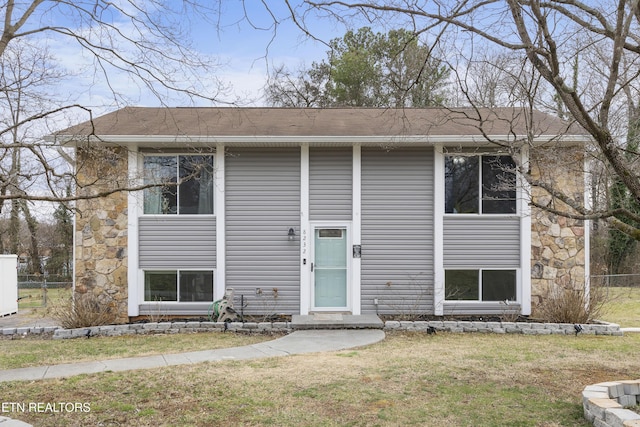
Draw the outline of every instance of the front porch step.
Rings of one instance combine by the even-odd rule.
[[[317,313],[308,315],[292,315],[291,328],[295,330],[316,329],[384,329],[384,323],[377,315],[356,315],[336,313]]]

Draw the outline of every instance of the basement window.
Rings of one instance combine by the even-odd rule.
[[[451,301],[516,301],[516,287],[517,277],[516,270],[493,270],[489,269],[471,270],[464,270],[445,270],[445,299]]]
[[[145,271],[145,301],[150,302],[166,301],[171,302],[213,302],[213,271],[167,270],[169,271]]]

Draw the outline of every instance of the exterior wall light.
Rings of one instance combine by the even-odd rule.
[[[294,240],[295,235],[295,231],[294,228],[289,228],[288,233],[288,240],[290,241]]]

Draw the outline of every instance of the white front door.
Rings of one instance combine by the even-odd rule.
[[[349,282],[348,230],[347,226],[313,226],[313,254],[311,267],[312,309],[317,310],[348,310],[349,302]]]

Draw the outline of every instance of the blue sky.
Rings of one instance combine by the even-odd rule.
[[[288,11],[279,2],[268,2],[273,11],[281,19],[276,27],[262,4],[256,0],[250,0],[257,5],[246,12],[251,22],[245,18],[239,1],[226,2],[229,7],[222,11],[219,29],[209,23],[202,23],[193,34],[195,43],[199,50],[219,57],[226,66],[221,70],[223,80],[225,76],[234,86],[236,94],[241,95],[245,89],[256,95],[264,83],[268,68],[285,64],[291,68],[295,68],[300,64],[310,65],[312,61],[317,61],[326,57],[327,47],[320,42],[311,40],[288,18]],[[314,32],[325,41],[341,36],[345,31],[330,24],[319,22]]]
[[[244,4],[252,6],[244,13],[242,0],[221,0],[220,17],[210,14],[206,19],[195,14],[182,16],[181,24],[189,28],[194,50],[220,64],[215,71],[215,78],[233,88],[229,93],[219,98],[223,101],[241,100],[244,105],[264,105],[259,98],[270,68],[284,64],[291,68],[296,68],[303,63],[307,65],[326,57],[327,46],[317,41],[311,40],[293,23],[283,0],[265,0],[278,22],[274,28],[274,21],[261,0],[246,0]],[[58,38],[52,41],[53,53],[67,69],[77,74],[71,79],[72,91],[78,91],[82,85],[88,85],[81,94],[80,102],[101,111],[118,108],[113,103],[106,82],[100,80],[90,55],[85,54],[73,43]],[[128,92],[136,105],[159,105],[160,101],[146,93],[144,88],[134,82],[125,73],[114,71],[110,75],[111,85],[115,90],[123,93]],[[325,21],[314,21],[313,33],[327,42],[344,34],[345,29]],[[71,26],[75,25],[63,13],[43,15],[51,20]],[[165,101],[169,106],[188,102],[183,98],[168,96]],[[124,22],[121,28],[127,28]]]
[[[202,4],[211,4],[214,11],[208,15],[208,19],[192,14],[181,14],[179,24],[189,28],[195,50],[201,55],[208,57],[219,65],[211,75],[199,74],[195,77],[204,80],[204,87],[215,87],[214,79],[219,79],[222,83],[231,87],[229,93],[217,96],[221,105],[238,100],[243,105],[261,105],[265,102],[259,98],[266,81],[269,70],[284,64],[290,69],[295,69],[304,64],[307,68],[313,62],[326,58],[327,46],[304,35],[291,19],[285,0],[201,0]],[[160,101],[149,94],[148,90],[121,71],[108,69],[110,88],[91,57],[68,38],[54,37],[49,42],[54,48],[52,52],[68,71],[75,73],[69,84],[67,94],[79,94],[78,102],[102,112],[123,106],[114,103],[111,91],[128,94],[133,105],[160,105]],[[91,9],[112,3],[132,11],[130,2],[151,5],[155,3],[144,0],[114,0],[110,3],[79,0],[66,7],[57,2],[44,2],[42,15],[34,20],[36,25],[60,24],[72,27],[76,24],[59,8],[85,7]],[[328,19],[319,19],[307,14],[306,24],[311,25],[310,32],[325,42],[344,35],[346,28]],[[165,105],[188,105],[187,100],[178,96],[162,93]],[[112,12],[109,17],[126,31],[131,24]],[[408,17],[395,19],[385,17],[385,24],[396,27]],[[182,0],[164,0],[174,7],[179,8]],[[451,38],[463,38],[468,36],[459,31],[453,31]],[[363,20],[355,24],[352,20],[353,30],[366,24]],[[179,74],[185,83],[195,79],[189,76]],[[289,0],[296,8],[303,0]],[[274,28],[274,17],[269,14],[274,13],[278,25]],[[379,32],[387,29],[373,28]],[[490,19],[501,19],[492,15]]]

